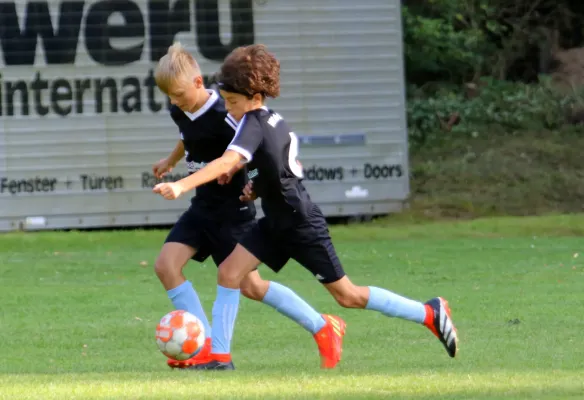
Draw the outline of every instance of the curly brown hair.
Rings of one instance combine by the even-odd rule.
[[[219,85],[224,91],[239,93],[251,97],[255,94],[259,93],[266,97],[277,98],[280,93],[280,63],[276,57],[268,51],[265,45],[259,44],[246,46],[236,48],[226,57],[220,71],[219,76],[220,81]]]

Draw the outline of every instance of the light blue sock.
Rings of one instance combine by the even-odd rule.
[[[190,281],[186,281],[173,289],[167,291],[168,296],[177,310],[185,310],[197,317],[203,323],[206,337],[211,337],[211,328],[199,298]]]
[[[416,301],[411,300],[391,292],[387,290],[375,287],[369,287],[370,291],[370,296],[366,308],[367,309],[378,311],[389,317],[396,317],[420,323],[423,323],[425,318],[426,313],[424,304]]]
[[[279,312],[293,320],[314,335],[324,326],[326,322],[322,316],[292,290],[287,287],[275,282],[270,282],[267,292],[262,301],[264,303],[271,306]]]
[[[240,289],[231,289],[217,285],[217,295],[212,312],[213,319],[212,336],[212,353],[217,354],[229,354],[232,337],[239,304],[240,293]]]

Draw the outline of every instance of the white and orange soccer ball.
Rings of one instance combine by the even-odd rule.
[[[175,310],[165,315],[160,321],[156,329],[156,342],[161,352],[170,359],[179,360],[186,360],[197,354],[203,347],[205,340],[205,336],[204,327],[200,320],[189,312],[182,310]]]

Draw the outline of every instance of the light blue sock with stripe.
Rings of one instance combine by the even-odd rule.
[[[205,337],[211,337],[211,328],[200,300],[190,281],[185,281],[180,285],[166,292],[168,296],[177,310],[185,310],[197,317],[203,324],[205,331]]]
[[[426,314],[425,307],[423,303],[411,300],[391,292],[387,290],[375,287],[369,287],[370,294],[366,309],[378,311],[387,316],[400,318],[423,324]]]
[[[212,312],[212,354],[229,354],[235,321],[237,316],[240,294],[240,290],[228,288],[218,285],[217,288],[217,295]]]

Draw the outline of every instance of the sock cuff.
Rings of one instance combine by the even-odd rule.
[[[224,299],[230,299],[238,302],[240,293],[240,289],[237,289],[227,288],[220,285],[217,285],[217,294],[218,298],[220,296]]]
[[[269,280],[269,284],[268,289],[262,300],[263,303],[266,303],[271,304],[278,301],[280,296],[281,296],[282,292],[289,288],[286,287],[276,282],[270,281]]]
[[[271,281],[269,281],[268,286],[268,288],[262,300],[260,301],[263,303],[271,303],[271,298],[274,294],[275,286],[274,288],[274,283]]]
[[[184,291],[190,288],[192,288],[192,285],[190,281],[186,281],[174,288],[167,291],[168,297],[172,299]]]
[[[377,297],[378,299],[379,292],[379,288],[371,286],[368,287],[369,291],[369,297],[367,303],[365,307],[367,309],[376,309]]]

